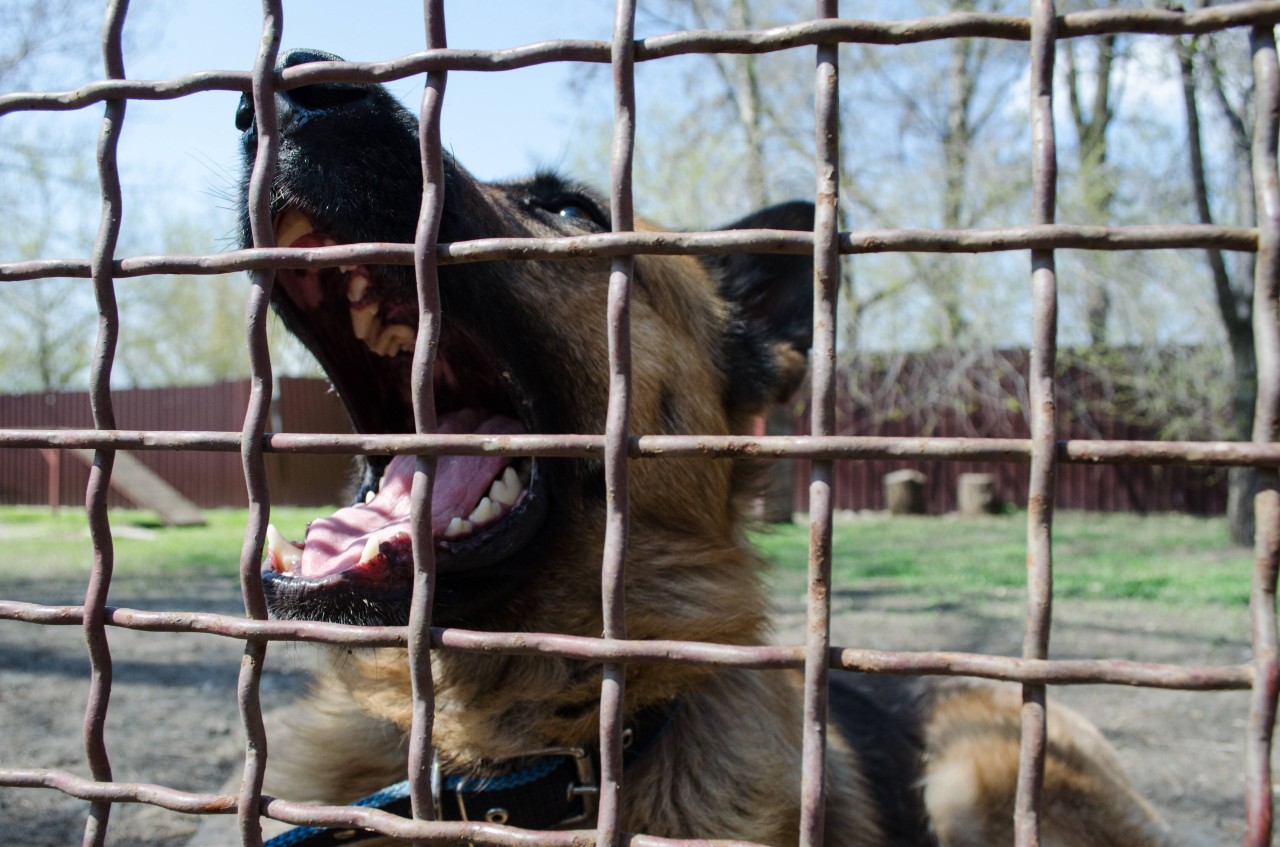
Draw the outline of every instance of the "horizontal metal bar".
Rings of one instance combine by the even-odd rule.
[[[471,845],[497,847],[590,847],[595,844],[595,832],[589,830],[535,831],[479,822],[415,821],[378,810],[349,806],[318,806],[264,797],[261,812],[267,817],[297,825],[337,828],[368,828],[406,841],[411,839],[426,844]],[[754,842],[723,840],[688,840],[627,833],[623,842],[630,847],[766,847]]]
[[[838,19],[807,22],[757,31],[685,31],[645,38],[637,47],[637,60],[648,60],[695,53],[763,53],[804,46],[835,43],[889,45],[914,44],[953,38],[990,38],[1015,41],[1030,41],[1032,20],[1028,17],[977,12],[961,12],[923,18],[888,21]],[[1190,11],[1146,9],[1102,9],[1057,16],[1056,39],[1113,33],[1154,34],[1192,34],[1255,24],[1280,22],[1280,2],[1240,2]]]
[[[829,651],[830,667],[889,674],[968,676],[1023,683],[1126,685],[1183,690],[1233,690],[1250,688],[1253,678],[1252,666],[1186,666],[1107,659],[1087,660],[1035,660],[961,652],[886,651],[834,646]],[[605,662],[698,664],[747,669],[802,668],[803,646],[742,646],[668,640],[627,640],[539,633],[499,633],[435,627],[431,629],[432,647],[462,652],[548,656]],[[104,619],[108,625],[145,632],[188,632],[234,638],[400,648],[407,644],[407,627],[369,627],[306,621],[257,620],[209,613],[143,611],[107,606]],[[83,606],[55,606],[0,600],[0,619],[47,625],[78,625],[83,617]]]
[[[260,810],[264,816],[294,825],[349,829],[367,828],[403,838],[422,836],[434,843],[492,845],[545,845],[549,847],[581,847],[595,843],[589,831],[536,832],[481,823],[437,822],[415,822],[388,812],[347,806],[312,805],[263,796]],[[0,786],[20,788],[50,788],[81,800],[144,803],[186,814],[230,814],[236,811],[236,795],[193,793],[150,784],[93,781],[59,769],[0,768]],[[651,836],[633,835],[626,842],[633,847],[762,847],[752,842],[717,840],[675,840]]]
[[[632,458],[685,458],[690,457],[861,460],[989,461],[1023,463],[1030,461],[1029,439],[860,436],[741,436],[641,435],[630,437],[628,455]],[[264,450],[275,453],[325,455],[504,455],[597,458],[603,455],[603,435],[450,435],[266,433]],[[1058,461],[1075,464],[1126,464],[1265,467],[1280,467],[1280,443],[1213,441],[1119,441],[1075,439],[1057,442]],[[0,448],[111,448],[141,451],[181,450],[224,452],[239,451],[239,432],[120,430],[0,430]]]
[[[890,229],[844,232],[839,237],[840,253],[850,255],[894,252],[983,253],[1040,249],[1123,250],[1212,249],[1254,253],[1257,248],[1257,229],[1197,224],[1119,226],[1049,225],[967,230]],[[775,230],[736,230],[686,233],[656,232],[607,233],[563,238],[495,238],[440,244],[436,260],[443,265],[505,260],[560,260],[643,255],[713,255],[748,252],[811,254],[813,233]],[[312,248],[249,248],[211,255],[160,255],[123,258],[113,263],[113,275],[121,278],[163,274],[209,275],[261,269],[320,268],[354,264],[413,265],[413,244],[371,242]],[[53,258],[0,264],[0,282],[54,277],[89,278],[89,259]]]
[[[1027,17],[981,13],[959,13],[912,20],[880,21],[842,19],[807,22],[758,31],[684,31],[637,40],[635,58],[642,61],[699,53],[764,53],[829,43],[908,44],[962,37],[980,37],[1024,41],[1030,38],[1030,21]],[[419,52],[385,62],[319,62],[274,73],[273,88],[283,90],[326,82],[390,82],[434,70],[496,72],[555,62],[609,63],[610,43],[596,40],[554,40],[497,50],[443,49]],[[1242,2],[1189,11],[1146,9],[1100,9],[1060,16],[1057,30],[1058,39],[1113,33],[1158,34],[1196,34],[1233,27],[1280,23],[1280,1]],[[206,71],[163,80],[100,80],[72,90],[49,92],[18,92],[0,96],[0,115],[21,111],[63,111],[83,108],[110,99],[166,100],[210,90],[250,92],[253,78],[249,71]]]
[[[46,788],[58,790],[71,796],[90,801],[129,802],[143,803],[186,814],[223,814],[234,813],[236,809],[236,795],[223,794],[191,793],[153,784],[112,781],[93,781],[63,770],[52,769],[0,767],[0,786],[19,788]]]
[[[1083,659],[1065,660],[1031,659],[970,653],[925,651],[919,652],[878,651],[853,648],[831,648],[835,656],[831,666],[849,670],[898,675],[962,676],[1029,684],[1084,685],[1102,684],[1177,690],[1240,690],[1252,688],[1254,677],[1252,666],[1245,664],[1229,666],[1186,666],[1111,659]]]

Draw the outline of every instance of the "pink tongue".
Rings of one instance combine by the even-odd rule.
[[[314,579],[348,570],[357,564],[370,536],[376,533],[380,542],[409,529],[411,487],[416,457],[401,455],[393,458],[387,469],[379,492],[370,503],[343,508],[328,517],[315,520],[308,526],[299,569],[301,576]],[[466,517],[488,490],[493,480],[510,461],[509,457],[473,456],[439,456],[432,501],[432,535],[439,538],[453,517]],[[478,409],[466,409],[443,416],[438,422],[439,433],[517,434],[524,431],[518,420],[496,415],[482,420]]]

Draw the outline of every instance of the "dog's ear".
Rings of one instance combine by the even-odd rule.
[[[807,354],[812,342],[813,261],[810,255],[740,253],[701,257],[730,311],[730,326],[726,337],[725,357],[730,407],[755,409],[790,398],[803,379],[807,366]],[[727,226],[722,229],[772,229],[813,231],[815,210],[812,203],[797,201],[767,207]]]

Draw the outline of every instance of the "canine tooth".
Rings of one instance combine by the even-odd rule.
[[[369,490],[366,494],[364,499],[364,503],[367,504],[371,503],[375,498],[376,494],[373,490]]]
[[[302,213],[295,209],[290,209],[283,215],[276,233],[277,247],[290,247],[303,237],[313,232],[314,228],[309,220]]]
[[[350,309],[352,327],[355,338],[368,342],[369,337],[375,337],[380,327],[380,322],[377,317],[378,304],[375,302],[359,308]]]
[[[491,520],[501,514],[494,506],[494,505],[488,496],[482,497],[480,501],[468,518],[473,523],[482,523]]]
[[[368,539],[358,562],[362,563],[376,557],[380,552],[380,545],[377,537],[373,536]]]
[[[473,530],[473,526],[470,521],[457,517],[453,517],[444,532],[444,537],[451,539],[469,534]]]
[[[357,302],[364,298],[369,286],[369,280],[366,274],[360,273],[352,273],[348,279],[347,296],[350,302]]]
[[[377,354],[383,356],[391,356],[401,352],[412,350],[416,339],[416,331],[411,327],[401,324],[394,324],[384,328],[373,344],[371,349]]]
[[[287,540],[274,525],[269,523],[266,536],[268,551],[274,562],[279,564],[278,570],[286,570],[300,561],[302,554],[302,550]]]

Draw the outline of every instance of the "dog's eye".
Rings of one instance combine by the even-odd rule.
[[[607,228],[607,220],[596,206],[586,199],[573,195],[566,195],[547,201],[533,201],[544,211],[561,219],[570,225],[595,229]]]
[[[570,202],[555,208],[556,213],[561,217],[576,221],[591,222],[592,217],[586,209],[581,204]]]

